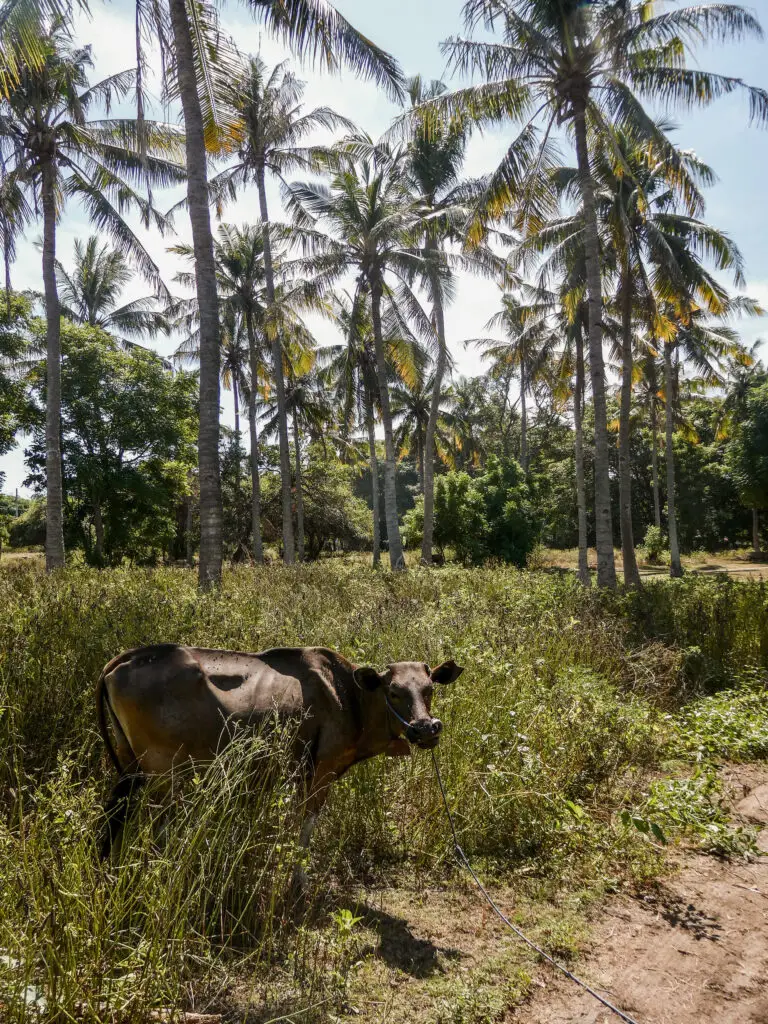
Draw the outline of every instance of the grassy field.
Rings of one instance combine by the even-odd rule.
[[[103,664],[122,649],[161,640],[252,650],[278,645],[327,644],[359,663],[454,658],[467,669],[436,707],[447,728],[438,754],[464,846],[490,883],[514,905],[517,920],[558,956],[572,957],[581,945],[585,909],[608,890],[643,884],[662,869],[665,845],[683,841],[738,857],[751,849],[755,836],[730,826],[719,801],[718,762],[768,758],[768,584],[726,579],[653,580],[638,594],[585,594],[570,575],[495,569],[414,569],[398,577],[341,560],[307,567],[232,570],[217,594],[200,595],[190,570],[71,570],[47,579],[31,559],[0,568],[0,1016],[5,1021],[146,1021],[192,1008],[225,1013],[226,1019],[323,1021],[351,1018],[483,1024],[500,1019],[530,984],[531,961],[526,953],[487,928],[472,972],[412,942],[404,925],[403,907],[417,905],[427,890],[444,893],[445,914],[471,933],[480,911],[469,909],[469,892],[454,868],[429,756],[370,762],[334,787],[308,862],[314,893],[307,909],[291,905],[288,895],[300,807],[283,743],[248,736],[207,772],[179,779],[170,801],[150,791],[117,860],[103,866],[94,850],[101,803],[113,780],[96,729],[92,688]],[[404,975],[418,980],[418,1008],[398,994]]]

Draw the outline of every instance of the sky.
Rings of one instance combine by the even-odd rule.
[[[764,185],[768,163],[768,129],[749,126],[746,100],[728,96],[705,111],[672,115],[679,128],[674,138],[682,148],[691,149],[714,168],[720,180],[707,193],[707,220],[732,236],[741,248],[747,266],[747,293],[768,304],[768,197]],[[444,80],[456,87],[463,82],[448,77],[439,43],[450,36],[463,34],[460,0],[337,0],[336,6],[361,31],[398,58],[406,73]],[[347,72],[334,76],[298,69],[307,84],[304,100],[307,108],[328,104],[376,137],[388,127],[398,108],[379,89]],[[93,0],[91,18],[79,14],[74,27],[77,42],[92,44],[94,63],[91,81],[133,66],[133,0],[116,0],[108,5]],[[477,337],[498,307],[499,294],[495,284],[468,277],[460,279],[455,300],[445,321],[457,373],[476,374],[484,368],[478,353],[462,345],[465,338]],[[692,65],[739,78],[753,85],[768,87],[768,41],[701,48]],[[229,2],[222,10],[222,28],[233,36],[242,53],[258,53],[271,65],[289,56],[253,19],[247,7]],[[465,165],[468,177],[492,171],[512,137],[512,126],[472,137]],[[182,264],[165,250],[169,244],[192,240],[183,213],[174,220],[178,237],[170,238],[138,230],[169,285]],[[41,231],[35,226],[21,245],[13,272],[13,287],[41,289],[40,253],[34,243]],[[64,212],[58,231],[58,257],[66,267],[70,262],[74,242],[92,233],[83,211],[73,204]],[[0,460],[0,472],[6,472],[5,492],[26,494],[23,442]],[[256,193],[249,189],[226,209],[225,220],[244,224],[258,217]],[[768,324],[757,320],[740,325],[744,340],[751,343],[768,332]],[[314,323],[321,343],[335,340],[331,326]],[[161,338],[152,343],[163,355],[171,352],[178,340]],[[179,122],[178,110],[163,111],[158,101],[153,116]],[[146,287],[137,278],[126,293],[126,299],[146,293]],[[224,422],[231,423],[231,395],[223,393]],[[280,216],[278,192],[273,188],[269,196],[273,215]],[[761,0],[758,9],[768,31],[768,19],[760,9],[768,4]],[[169,208],[178,196],[168,192]]]

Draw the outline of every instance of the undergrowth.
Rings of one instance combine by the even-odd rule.
[[[101,806],[112,778],[95,726],[94,683],[105,662],[123,649],[164,641],[255,651],[278,645],[329,645],[359,664],[453,658],[467,669],[435,706],[446,727],[438,754],[463,847],[491,878],[526,878],[526,885],[604,886],[656,872],[663,843],[645,822],[656,823],[664,839],[721,825],[703,806],[718,804],[704,782],[716,760],[766,757],[768,742],[764,673],[768,651],[768,591],[763,583],[722,580],[653,581],[639,595],[585,593],[571,577],[505,569],[418,569],[396,576],[337,561],[298,568],[238,569],[227,573],[221,591],[201,595],[189,570],[71,570],[49,577],[22,563],[0,573],[0,830],[0,1017],[16,1022],[43,1019],[141,1022],[161,1007],[231,1007],[244,998],[234,978],[249,978],[247,1001],[291,1011],[314,1006],[302,1021],[344,1011],[348,970],[361,959],[350,892],[393,882],[445,883],[451,871],[445,821],[428,756],[372,761],[353,770],[334,789],[317,831],[309,867],[316,888],[315,917],[299,920],[288,898],[300,809],[290,765],[279,741],[246,736],[210,769],[172,783],[172,797],[151,788],[114,862],[102,866],[94,848]],[[649,774],[672,757],[699,770],[686,791],[647,785]],[[466,1003],[439,1010],[442,1020],[469,1018]]]

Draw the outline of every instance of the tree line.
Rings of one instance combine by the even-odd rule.
[[[659,435],[664,434],[665,516],[673,574],[681,573],[675,442],[683,428],[687,389],[720,386],[754,361],[740,343],[733,319],[762,312],[756,302],[730,293],[717,274],[726,271],[743,284],[743,260],[731,237],[706,222],[703,190],[714,181],[714,171],[677,145],[672,125],[646,108],[705,105],[730,92],[746,93],[751,120],[766,123],[768,94],[743,82],[689,67],[699,42],[762,36],[751,13],[730,3],[650,12],[646,6],[511,0],[468,0],[463,11],[469,35],[442,44],[451,70],[480,80],[457,90],[405,77],[394,60],[359,34],[329,5],[312,0],[251,5],[299,56],[313,56],[332,69],[342,60],[401,100],[403,111],[383,140],[372,138],[328,108],[304,110],[302,84],[288,67],[242,57],[220,31],[214,6],[195,5],[194,33],[185,0],[170,0],[169,7],[137,12],[137,69],[89,84],[90,50],[77,45],[57,19],[31,38],[16,21],[30,16],[28,5],[9,4],[0,53],[2,185],[0,203],[9,311],[14,243],[42,213],[46,352],[42,404],[45,410],[46,563],[55,569],[64,559],[61,316],[127,334],[176,327],[186,335],[177,355],[199,365],[196,442],[201,585],[218,580],[224,550],[220,410],[221,380],[246,400],[250,439],[250,551],[263,557],[259,429],[276,436],[282,556],[289,563],[306,555],[302,479],[308,438],[328,447],[330,435],[341,462],[361,436],[367,444],[372,508],[383,506],[390,565],[404,567],[397,463],[406,448],[414,458],[422,561],[429,565],[449,507],[446,469],[464,466],[471,483],[452,486],[474,510],[467,519],[487,539],[486,555],[536,517],[531,443],[547,416],[572,439],[580,576],[586,584],[588,529],[594,530],[599,585],[615,586],[614,535],[618,519],[626,583],[638,582],[635,543],[638,416],[650,423],[655,526],[661,527]],[[457,425],[464,381],[446,388],[452,364],[445,324],[458,272],[483,275],[499,282],[501,309],[470,340],[491,362],[483,387],[497,395],[498,431],[489,447],[505,447],[498,474]],[[194,242],[174,249],[191,267],[177,281],[193,288],[193,299],[174,299],[142,242],[124,220],[129,207],[162,232],[171,231],[171,215],[158,212],[154,190],[183,182]],[[110,234],[115,251],[80,250],[74,277],[56,263],[56,220],[69,197],[78,197],[99,230]],[[86,263],[103,278],[113,260],[130,260],[154,290],[153,298],[115,308],[119,272],[98,318],[78,290]],[[168,61],[167,96],[181,100],[185,131],[144,117],[142,43],[152,31]],[[510,124],[513,139],[498,168],[478,180],[466,179],[462,163],[470,134],[494,124]],[[247,183],[258,189],[260,220],[248,227],[210,226]],[[136,119],[87,118],[90,110],[128,95],[139,97]],[[320,315],[336,323],[342,342],[318,350],[310,325]],[[729,394],[711,404],[734,406],[719,430],[735,429],[749,408]],[[281,219],[268,206],[267,177],[282,186]],[[232,462],[239,494],[242,464],[238,421]],[[744,497],[749,485],[748,458],[733,478]],[[372,522],[374,560],[380,551],[379,515]],[[318,146],[317,130],[341,137]],[[491,40],[471,38],[477,27],[493,34]],[[621,383],[611,395],[611,363]]]

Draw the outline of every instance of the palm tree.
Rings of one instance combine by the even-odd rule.
[[[375,433],[375,424],[378,408],[377,392],[378,388],[372,318],[370,311],[370,295],[358,288],[353,298],[346,291],[337,297],[334,309],[335,319],[344,339],[340,345],[325,347],[320,354],[323,364],[321,373],[332,389],[332,394],[339,412],[342,435],[348,436],[358,422],[366,432],[372,489],[373,565],[378,567],[381,557],[381,540],[378,461]]]
[[[453,38],[442,44],[452,69],[465,73],[478,72],[486,81],[429,101],[432,109],[480,125],[508,119],[523,125],[488,184],[471,236],[478,239],[484,231],[484,218],[498,216],[516,207],[519,227],[535,226],[540,215],[553,212],[554,204],[543,175],[554,159],[553,130],[565,124],[575,143],[583,211],[589,311],[589,359],[595,415],[595,510],[599,584],[616,586],[611,517],[602,316],[603,303],[598,222],[591,165],[590,136],[610,138],[616,126],[654,143],[660,153],[669,148],[654,122],[645,114],[640,97],[668,104],[706,105],[723,94],[746,91],[753,120],[768,121],[768,92],[747,86],[740,80],[689,69],[685,62],[689,44],[711,39],[762,37],[759,23],[746,9],[728,3],[703,4],[657,14],[647,5],[619,4],[606,0],[586,4],[575,0],[467,0],[464,7],[465,23],[470,31],[480,24],[490,30],[501,28],[502,42]]]
[[[221,579],[221,504],[218,471],[218,390],[219,328],[206,154],[207,147],[231,152],[243,136],[243,118],[231,118],[232,83],[242,77],[232,43],[219,33],[216,9],[210,3],[169,0],[171,35],[166,30],[163,4],[142,6],[137,11],[139,25],[155,31],[162,51],[172,57],[169,97],[181,99],[186,135],[188,179],[187,201],[192,229],[201,336],[199,477],[200,481],[201,529],[200,582],[204,587]],[[396,61],[361,34],[326,0],[249,0],[249,6],[271,31],[291,47],[299,59],[308,59],[331,71],[343,64],[386,87],[397,98],[400,94],[401,73]],[[285,558],[291,561],[294,546],[283,500]],[[288,469],[287,424],[281,435],[281,464],[284,478]],[[268,237],[265,252],[268,278],[272,274]],[[266,204],[262,202],[262,222],[268,224]],[[273,360],[279,376],[280,358]],[[274,289],[268,284],[271,303]],[[139,51],[137,64],[142,65],[142,55]],[[136,38],[141,50],[141,31]]]
[[[659,408],[663,403],[660,381],[663,377],[663,362],[655,348],[650,348],[645,340],[643,346],[644,350],[639,366],[640,375],[633,386],[639,408],[645,412],[651,431],[651,476],[654,513],[654,524],[658,529],[662,528],[658,461],[659,443]]]
[[[308,434],[313,440],[322,441],[332,417],[331,409],[325,394],[322,380],[312,371],[294,374],[289,365],[287,374],[286,407],[292,421],[294,451],[297,558],[299,562],[305,561],[305,542],[302,467],[302,437]],[[278,417],[277,402],[265,402],[264,429],[267,434],[276,432],[278,427]],[[307,366],[306,351],[302,362]]]
[[[473,378],[460,377],[448,390],[448,408],[444,415],[447,428],[453,438],[451,461],[456,468],[465,471],[479,467],[483,460],[483,450],[478,434],[478,430],[487,400],[485,380],[481,377]]]
[[[268,308],[275,303],[275,274],[266,186],[267,173],[273,174],[282,183],[290,170],[317,168],[319,159],[327,150],[305,144],[306,137],[319,129],[353,128],[352,124],[325,106],[303,113],[301,99],[305,86],[282,62],[270,71],[260,57],[254,57],[232,85],[231,102],[241,121],[242,138],[236,162],[210,181],[211,199],[220,209],[228,199],[235,199],[239,188],[255,181],[259,198]],[[284,558],[289,564],[295,558],[291,501],[291,476],[287,410],[280,334],[274,333],[272,359],[277,408],[281,471]]]
[[[380,404],[385,446],[384,481],[385,508],[391,567],[396,570],[404,569],[405,564],[399,528],[396,492],[396,459],[389,389],[389,372],[384,328],[382,321],[382,304],[392,278],[398,281],[399,292],[413,309],[421,308],[408,283],[425,270],[425,261],[416,245],[421,229],[420,209],[414,200],[404,171],[402,156],[382,143],[376,144],[364,135],[349,140],[339,153],[350,158],[349,164],[334,172],[329,185],[313,183],[294,183],[284,191],[287,204],[297,226],[304,231],[305,245],[313,254],[304,261],[306,272],[316,273],[327,286],[351,270],[358,276],[360,288],[370,293],[372,323]],[[329,233],[324,233],[316,228],[317,223],[326,225]]]
[[[701,266],[697,258],[687,247],[687,238],[677,239],[679,246],[676,256],[681,267],[688,276],[689,286],[674,302],[659,310],[656,335],[663,344],[665,405],[665,447],[668,533],[670,549],[670,576],[679,578],[683,574],[677,530],[676,503],[676,480],[673,443],[679,388],[678,382],[681,359],[687,360],[696,367],[704,381],[711,385],[723,385],[722,364],[729,356],[735,356],[740,348],[738,334],[722,319],[742,315],[762,315],[762,310],[752,299],[732,298]],[[724,256],[730,265],[741,266],[738,250],[729,242]]]
[[[520,300],[510,293],[503,294],[501,310],[486,322],[485,329],[490,331],[501,330],[506,337],[503,341],[487,338],[475,339],[473,343],[482,349],[484,357],[492,361],[491,372],[495,377],[508,373],[515,373],[519,379],[521,421],[520,464],[527,475],[529,466],[527,397],[536,379],[548,362],[559,339],[550,328],[548,320],[552,305],[551,297],[547,296],[543,298],[532,288],[528,286]]]
[[[393,422],[399,421],[395,435],[395,443],[398,451],[414,455],[420,490],[425,495],[428,456],[427,441],[432,404],[435,392],[435,371],[427,376],[423,371],[419,372],[414,382],[409,385],[401,380],[395,380],[390,387]],[[432,441],[435,448],[440,429],[440,414],[445,411],[444,407],[447,399],[447,392],[444,387],[438,394],[438,419]]]
[[[220,327],[220,373],[222,386],[233,394],[235,453],[235,493],[239,503],[242,462],[240,420],[241,395],[246,395],[251,406],[251,383],[248,370],[250,353],[242,316],[238,310],[231,305],[222,304],[220,308],[222,321]],[[188,332],[173,354],[173,360],[183,365],[199,365],[200,355],[199,319],[194,303],[176,301],[168,310],[174,319],[174,327]],[[254,538],[254,555],[257,561],[263,561],[259,518],[256,523]],[[176,274],[176,281],[180,278],[187,284],[192,275]],[[253,485],[253,491],[259,495],[258,474]],[[260,518],[260,503],[256,500],[256,507]]]
[[[42,209],[43,225],[42,261],[47,323],[46,466],[47,506],[46,533],[46,567],[51,570],[64,564],[62,476],[60,442],[60,308],[56,276],[56,225],[63,201],[76,196],[98,228],[110,234],[122,254],[132,257],[141,273],[159,290],[163,288],[158,268],[122,216],[127,207],[137,208],[145,219],[164,231],[166,223],[130,184],[144,180],[165,186],[183,180],[184,172],[178,160],[181,137],[175,129],[159,124],[144,125],[144,153],[140,153],[138,124],[129,120],[87,120],[88,111],[99,102],[108,108],[113,99],[125,96],[136,79],[133,71],[119,73],[91,86],[86,75],[92,64],[90,49],[71,46],[62,28],[57,26],[42,40],[43,64],[22,68],[0,104],[0,150],[8,178],[32,197],[30,204]]]
[[[156,309],[156,298],[151,296],[136,299],[115,308],[123,289],[133,280],[134,272],[123,254],[105,244],[100,247],[97,236],[90,236],[85,244],[79,239],[75,241],[74,268],[69,273],[57,259],[56,264],[57,279],[60,286],[61,312],[74,322],[98,326],[107,331],[135,337],[148,334],[169,333],[169,324],[164,312]]]
[[[427,283],[432,306],[432,318],[437,344],[437,355],[432,382],[432,391],[423,445],[420,481],[424,495],[424,524],[421,559],[424,564],[431,564],[434,523],[434,472],[435,442],[443,382],[448,362],[445,324],[446,274],[447,268],[441,256],[446,241],[458,238],[466,216],[466,205],[471,193],[463,184],[460,177],[467,143],[467,130],[458,122],[418,116],[413,123],[408,152],[408,168],[412,183],[425,209],[424,245],[431,258],[428,266]],[[419,75],[409,81],[408,90],[412,106],[416,107],[444,93],[447,89],[440,81],[425,84]]]
[[[723,238],[696,217],[705,210],[700,185],[714,182],[713,171],[690,153],[674,151],[666,144],[662,154],[623,131],[615,130],[609,146],[605,139],[593,143],[596,212],[600,229],[604,262],[618,281],[615,300],[619,341],[615,348],[621,361],[619,433],[619,476],[620,518],[624,579],[629,586],[640,586],[634,544],[632,518],[630,442],[631,438],[631,400],[634,375],[635,324],[650,325],[654,314],[653,286],[660,274],[675,277],[669,241],[670,233],[686,231],[699,251],[721,260]],[[583,208],[572,218],[559,221],[559,230],[552,224],[545,231],[550,247],[558,241],[562,248],[583,244]],[[574,199],[578,189],[578,171],[561,168],[557,173],[560,188]],[[658,127],[660,133],[668,127],[662,123]]]
[[[11,269],[16,257],[16,243],[18,238],[34,218],[35,212],[26,195],[23,187],[16,177],[7,173],[1,146],[0,149],[0,245],[3,251],[4,277],[6,296],[6,302],[9,308],[12,288],[11,277]]]
[[[300,344],[309,344],[309,333],[301,318],[304,312],[328,313],[327,308],[312,285],[300,279],[291,280],[284,272],[286,243],[291,237],[290,229],[272,225],[269,231],[276,287],[274,304],[270,307],[266,282],[264,235],[261,223],[239,227],[224,224],[220,226],[214,251],[218,292],[223,320],[232,318],[243,327],[248,346],[248,368],[247,383],[252,491],[252,531],[254,558],[259,562],[263,561],[263,546],[261,534],[261,496],[259,465],[258,405],[260,392],[265,396],[267,376],[275,374],[269,362],[271,350],[270,337],[277,333]],[[197,299],[179,301],[175,306],[178,326],[183,326],[190,332],[184,348],[199,357],[199,323]],[[168,250],[192,262],[195,252],[190,245],[180,244]],[[178,273],[174,280],[188,287],[194,287],[194,276],[190,273]]]

